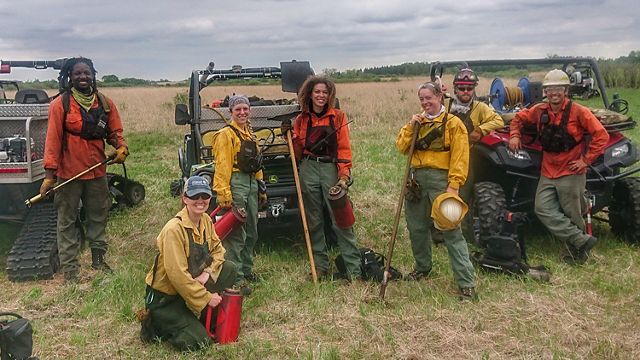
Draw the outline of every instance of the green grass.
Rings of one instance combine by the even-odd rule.
[[[528,251],[533,264],[544,264],[553,272],[552,281],[546,285],[529,279],[482,272],[477,273],[478,301],[461,303],[457,298],[445,246],[434,246],[434,271],[430,280],[419,282],[391,282],[387,290],[387,304],[382,304],[377,299],[379,288],[375,283],[324,282],[315,287],[308,279],[309,267],[301,234],[262,233],[256,256],[256,270],[263,278],[250,297],[245,298],[239,343],[222,346],[215,345],[199,352],[179,354],[166,344],[143,345],[138,338],[139,325],[134,318],[135,311],[143,306],[144,276],[151,266],[155,252],[154,241],[161,228],[180,208],[178,200],[169,196],[169,182],[178,177],[176,150],[183,140],[177,128],[175,133],[153,132],[128,135],[131,151],[127,169],[130,176],[145,185],[148,197],[140,206],[113,213],[108,228],[110,247],[107,260],[117,271],[109,277],[89,270],[90,256],[86,250],[81,256],[82,280],[78,286],[64,287],[59,277],[51,281],[9,283],[0,269],[0,309],[18,312],[33,320],[35,352],[42,359],[150,359],[165,358],[188,359],[385,359],[390,358],[413,359],[433,358],[530,359],[630,359],[640,357],[640,339],[638,335],[640,292],[640,250],[613,237],[606,224],[596,223],[596,232],[601,241],[594,250],[594,258],[582,267],[570,267],[560,262],[561,244],[538,229],[527,228]],[[357,218],[355,229],[360,243],[384,253],[391,234],[400,181],[406,159],[394,150],[395,136],[403,121],[398,119],[377,128],[353,126],[352,133],[355,183],[351,191]],[[412,269],[413,261],[403,218],[392,262],[405,274]],[[109,171],[122,171],[114,166]]]

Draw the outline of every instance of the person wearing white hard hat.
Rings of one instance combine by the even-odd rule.
[[[432,239],[430,229],[433,223],[442,230],[454,278],[460,292],[460,299],[472,299],[476,298],[475,287],[475,274],[469,255],[467,245],[459,225],[465,213],[466,206],[458,196],[459,189],[466,182],[469,160],[469,147],[467,130],[461,120],[454,115],[447,113],[443,103],[443,91],[438,83],[428,82],[421,85],[417,91],[423,112],[415,115],[403,126],[396,140],[396,147],[402,153],[408,155],[415,129],[419,131],[411,159],[410,184],[405,197],[405,215],[415,261],[414,270],[407,276],[407,280],[418,280],[428,277],[432,270]],[[446,202],[443,207],[439,202]]]
[[[510,139],[509,146],[512,151],[520,151],[522,147],[521,130],[523,126],[530,125],[536,128],[543,150],[541,175],[536,192],[535,205],[536,214],[549,232],[566,244],[568,253],[562,260],[570,264],[583,264],[588,259],[590,251],[596,244],[597,238],[585,232],[586,228],[582,214],[586,211],[586,203],[584,199],[587,167],[602,154],[610,136],[600,122],[588,108],[572,102],[568,96],[569,76],[561,70],[555,69],[547,73],[542,84],[547,101],[518,112],[510,124]]]

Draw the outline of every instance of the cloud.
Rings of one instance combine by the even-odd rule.
[[[135,1],[113,0],[101,3],[39,0],[23,2],[18,6],[9,6],[8,2],[0,3],[0,14],[3,20],[0,32],[0,56],[4,59],[50,59],[81,55],[92,58],[101,74],[115,74],[122,77],[185,79],[193,68],[203,68],[211,59],[222,69],[237,64],[245,66],[276,66],[283,60],[309,60],[317,72],[325,68],[343,69],[376,66],[418,61],[492,58],[543,57],[549,54],[618,57],[640,49],[640,11],[635,1],[557,0],[520,1],[504,0],[479,0],[472,2],[409,0],[341,0],[241,0],[218,2],[202,0],[164,1],[140,0]],[[16,70],[11,76],[27,78],[55,78],[55,71],[51,74]]]

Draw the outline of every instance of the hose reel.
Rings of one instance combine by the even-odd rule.
[[[501,78],[496,77],[493,81],[490,88],[490,94],[491,104],[494,108],[494,109],[500,113],[513,111],[517,108],[521,108],[531,103],[532,102],[532,98],[530,90],[530,82],[528,78],[524,77],[519,80],[517,86],[513,87],[505,86]]]

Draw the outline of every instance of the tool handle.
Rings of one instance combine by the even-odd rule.
[[[412,140],[410,144],[410,148],[408,153],[407,162],[405,169],[403,178],[400,189],[400,194],[395,215],[392,235],[386,259],[387,261],[384,268],[384,273],[379,295],[381,300],[384,300],[385,295],[390,273],[389,272],[391,261],[396,240],[399,223],[405,196],[405,189],[409,176],[411,165],[411,159],[415,149],[415,145],[419,132],[420,123],[413,123],[413,129]]]
[[[311,273],[315,285],[318,281],[313,255],[312,246],[309,231],[306,218],[306,214],[303,201],[300,183],[295,155],[291,133],[291,130],[287,132],[287,139],[293,171],[297,194],[300,213],[304,231],[304,235],[309,259],[311,268]]]

